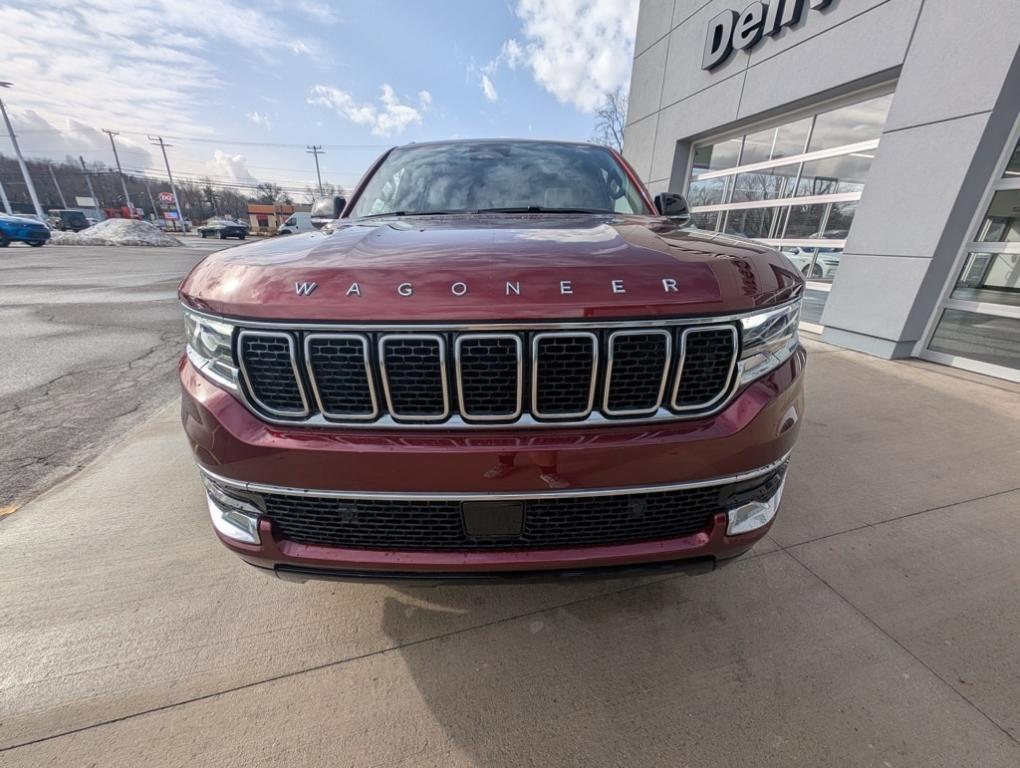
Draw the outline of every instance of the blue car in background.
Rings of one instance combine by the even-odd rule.
[[[0,248],[8,246],[12,242],[24,242],[33,247],[40,247],[50,239],[50,230],[46,225],[33,218],[14,216],[0,213]]]

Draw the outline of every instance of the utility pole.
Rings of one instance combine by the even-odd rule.
[[[306,147],[306,153],[313,154],[315,161],[319,196],[323,197],[323,190],[319,162],[319,154],[324,154],[325,152],[321,145],[312,145]]]
[[[2,181],[0,181],[0,202],[2,202],[5,211],[9,216],[12,212],[9,201],[6,194]]]
[[[125,177],[122,170],[114,138],[120,133],[107,129],[101,131],[109,135],[118,171],[122,185],[126,206],[133,211],[133,207],[129,195]]]
[[[170,185],[178,215],[178,219],[180,224],[182,233],[184,232],[184,215],[174,183],[166,150],[167,147],[171,147],[174,145],[167,145],[161,136],[154,137],[149,136],[150,143],[154,145],[158,145],[161,149],[164,159]]]
[[[150,184],[147,178],[146,178],[144,183],[148,197],[150,201],[150,205],[152,209],[154,219],[157,218],[158,212],[154,199],[152,195],[151,188]]]
[[[89,174],[84,160],[82,156],[79,156],[79,158],[90,196],[93,202],[95,213],[95,217],[97,221],[103,220],[102,219],[99,202],[95,194],[90,175]]]
[[[6,109],[2,100],[0,100],[0,112],[6,125],[24,179],[32,202],[37,215],[40,220],[46,221],[27,166],[23,157],[19,146],[11,123],[7,114]],[[0,80],[0,88],[9,88],[12,83]]]
[[[66,209],[68,208],[67,203],[54,171],[52,163],[47,163],[48,169],[61,201],[62,208]]]

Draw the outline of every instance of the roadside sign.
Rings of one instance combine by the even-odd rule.
[[[178,220],[179,216],[178,212],[174,211],[168,211],[163,213],[164,219],[169,220]]]
[[[172,193],[168,192],[160,192],[159,197],[160,203],[166,205],[174,205],[174,199]]]

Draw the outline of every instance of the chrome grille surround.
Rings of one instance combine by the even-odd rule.
[[[532,342],[532,376],[531,411],[534,416],[540,419],[585,420],[593,411],[598,372],[599,340],[594,333],[586,331],[553,331],[534,334]],[[588,379],[586,405],[584,409],[576,411],[553,411],[542,412],[539,401],[543,390],[540,386],[541,369],[540,362],[543,342],[557,339],[585,339],[591,347],[590,364]],[[580,391],[583,398],[584,385],[581,385]]]
[[[748,310],[728,315],[639,319],[633,320],[497,321],[446,323],[387,323],[251,320],[187,309],[193,314],[235,326],[235,359],[238,342],[245,333],[269,333],[292,338],[299,385],[311,404],[305,416],[275,414],[258,404],[242,364],[235,382],[223,387],[236,395],[254,414],[267,423],[304,427],[408,430],[516,429],[614,426],[668,422],[704,418],[723,411],[735,395],[745,374],[741,342],[740,320],[763,310]],[[600,339],[597,349],[602,361],[597,367],[596,395],[592,410],[582,419],[545,419],[530,412],[532,375],[529,354],[522,361],[522,413],[488,421],[461,411],[456,364],[447,366],[446,350],[453,350],[454,359],[459,336],[516,337],[522,340],[522,348],[531,351],[534,334],[556,331],[575,335],[586,330]],[[328,418],[318,409],[304,360],[305,336],[317,333],[366,338],[371,348],[374,389],[378,398],[379,415],[374,419]],[[444,379],[449,410],[446,418],[430,421],[388,413],[379,361],[379,339],[384,336],[405,337],[412,334],[443,338],[444,366],[450,369]],[[672,359],[660,407],[643,415],[622,415],[618,412],[606,412],[604,383],[609,355],[608,339],[617,331],[665,332],[671,336]],[[685,333],[700,330],[724,329],[735,343],[726,364],[728,383],[706,404],[683,409],[672,409],[673,395],[678,391],[677,376]],[[773,313],[797,304],[799,299],[769,308]]]
[[[379,404],[372,368],[369,338],[359,334],[314,332],[304,335],[304,357],[308,379],[318,410],[327,418],[337,420],[363,420],[372,421],[380,415]],[[370,410],[362,412],[331,413],[326,405],[326,399],[320,391],[319,385],[320,375],[316,373],[314,365],[313,343],[318,342],[331,342],[333,341],[351,341],[361,345],[362,351],[363,366],[368,396],[371,404]]]
[[[725,391],[721,391],[707,401],[695,404],[683,405],[677,403],[684,377],[683,373],[688,351],[688,340],[692,335],[710,333],[715,331],[731,333],[735,352],[729,362],[727,375],[728,379],[732,379],[739,352],[739,335],[735,325],[707,325],[694,328],[686,328],[680,332],[679,352],[670,405],[673,410],[680,412],[686,412],[706,409],[711,407],[722,400],[726,395]]]
[[[446,359],[446,341],[442,335],[427,333],[413,333],[409,334],[383,334],[378,339],[378,364],[388,411],[393,418],[399,421],[404,419],[422,422],[444,422],[450,415],[451,410]],[[396,383],[391,381],[391,373],[396,374],[399,369],[395,363],[390,363],[388,370],[387,357],[387,347],[391,345],[404,344],[412,341],[419,342],[426,346],[431,342],[435,343],[437,351],[437,372],[439,376],[440,390],[441,395],[442,409],[438,411],[418,413],[402,412],[395,404],[396,396],[405,396],[397,387],[405,390],[408,385],[404,382]],[[407,371],[401,371],[401,376],[406,375]]]
[[[602,409],[604,413],[613,416],[646,416],[654,414],[662,404],[672,362],[672,335],[669,331],[660,329],[636,329],[614,331],[610,333],[607,342],[607,359]],[[664,359],[656,403],[653,407],[645,408],[613,409],[611,405],[612,383],[617,341],[628,338],[661,335],[664,341]]]
[[[456,336],[454,348],[455,368],[455,377],[460,414],[469,421],[490,422],[504,422],[517,420],[523,414],[523,377],[524,373],[523,344],[520,335],[503,333],[461,333]],[[511,340],[515,345],[516,350],[515,399],[515,409],[506,415],[471,413],[468,407],[468,400],[465,396],[463,360],[463,348],[465,344],[477,340],[495,341],[500,340]]]
[[[234,351],[240,370],[245,382],[244,392],[246,397],[250,397],[253,402],[267,414],[292,420],[308,417],[311,413],[301,374],[298,367],[294,336],[290,333],[280,331],[260,330],[243,330],[238,334],[237,350],[242,350],[247,339],[276,339],[285,341],[289,350],[290,371],[293,377],[293,383],[303,407],[299,410],[295,408],[278,408],[261,401],[256,394],[257,390],[249,370],[251,362],[243,352]]]

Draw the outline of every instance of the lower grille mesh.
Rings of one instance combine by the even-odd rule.
[[[775,491],[786,467],[752,481],[699,488],[598,497],[535,498],[524,502],[524,527],[520,537],[474,538],[465,533],[459,501],[431,500],[427,501],[344,499],[266,494],[262,496],[266,511],[282,538],[304,544],[372,549],[409,550],[532,549],[611,544],[686,536],[711,528],[715,514],[729,506],[726,500],[739,498],[739,504],[755,498],[769,498]]]

